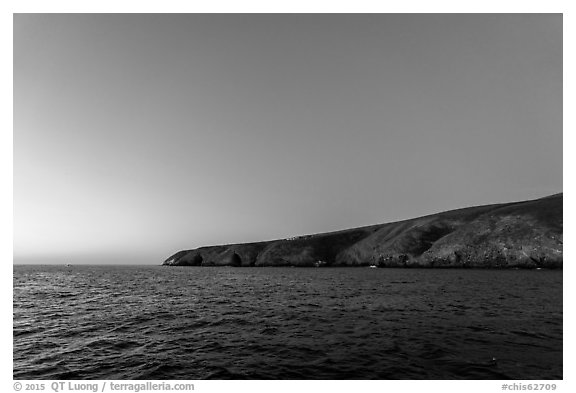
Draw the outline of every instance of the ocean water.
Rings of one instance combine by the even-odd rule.
[[[562,271],[531,271],[335,268],[232,268],[137,266],[15,266],[13,282],[13,375],[15,379],[562,379]]]

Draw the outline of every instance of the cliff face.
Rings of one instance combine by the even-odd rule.
[[[381,267],[484,267],[561,268],[563,263],[563,205],[563,194],[530,201],[474,207],[450,211],[409,220],[340,231],[265,242],[214,246],[182,251],[171,256],[162,264],[174,266],[362,266],[375,265]]]

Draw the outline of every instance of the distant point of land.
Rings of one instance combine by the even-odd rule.
[[[163,264],[171,266],[284,266],[311,267],[342,266],[407,267],[538,268],[563,268],[563,193],[529,201],[489,205],[459,209],[402,221],[331,232],[263,242],[212,246],[180,251],[166,259]]]

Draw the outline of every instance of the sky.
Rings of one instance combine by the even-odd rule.
[[[395,221],[467,206],[532,199],[562,192],[562,22],[561,14],[235,14],[15,14],[14,19],[14,147],[14,263],[160,263],[175,251],[207,245],[267,240]]]

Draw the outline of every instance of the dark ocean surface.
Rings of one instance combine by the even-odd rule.
[[[13,353],[14,379],[562,379],[562,271],[532,270],[465,270],[334,268],[256,268],[125,266],[14,266]]]

